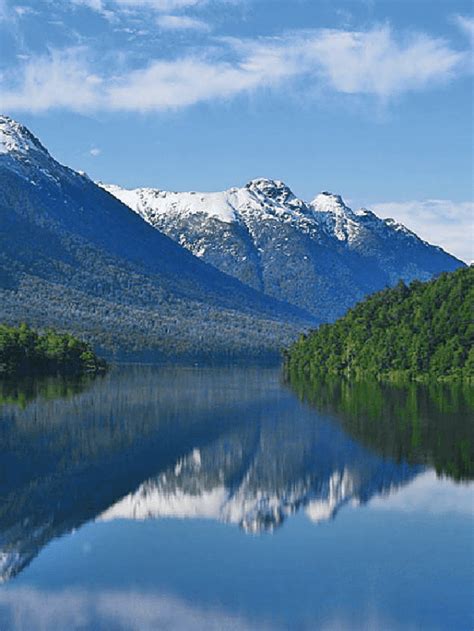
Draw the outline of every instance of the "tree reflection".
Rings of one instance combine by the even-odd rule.
[[[474,387],[464,383],[446,384],[437,383],[425,384],[408,383],[400,384],[386,384],[375,381],[350,381],[343,379],[315,379],[303,378],[298,373],[289,374],[288,382],[299,397],[320,411],[331,414],[349,434],[384,457],[392,458],[398,462],[404,460],[410,463],[432,465],[439,475],[445,475],[459,481],[474,479]]]

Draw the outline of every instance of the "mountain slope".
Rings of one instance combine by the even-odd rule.
[[[270,299],[202,261],[150,226],[123,204],[97,186],[87,177],[59,164],[27,129],[6,116],[0,118],[0,319],[12,323],[26,319],[31,325],[65,328],[84,335],[101,346],[131,351],[152,348],[172,354],[202,352],[222,354],[273,351],[310,321],[310,317],[292,306]]]
[[[257,178],[242,188],[233,188],[221,193],[176,193],[150,189],[127,190],[113,185],[99,184],[130,207],[152,225],[204,260],[245,283],[278,299],[287,301],[310,312],[320,321],[330,321],[341,315],[365,295],[394,284],[400,279],[408,282],[414,279],[426,280],[443,271],[451,271],[464,264],[442,250],[423,241],[410,231],[392,220],[383,220],[364,208],[354,213],[339,196],[321,192],[310,204],[297,198],[283,182]]]
[[[338,374],[356,376],[395,377],[404,376],[415,379],[430,378],[445,380],[474,379],[474,327],[472,323],[472,313],[474,305],[474,268],[470,267],[445,275],[426,283],[414,282],[408,288],[401,282],[397,287],[379,292],[359,304],[334,324],[322,326],[308,337],[304,336],[289,349],[287,360],[289,373],[316,375]]]

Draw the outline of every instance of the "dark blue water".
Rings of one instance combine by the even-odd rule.
[[[119,368],[92,382],[35,381],[0,385],[0,577],[0,629],[30,631],[200,629],[472,629],[474,585],[474,492],[472,482],[472,427],[468,389],[331,388],[307,397],[304,384],[284,385],[278,368]]]

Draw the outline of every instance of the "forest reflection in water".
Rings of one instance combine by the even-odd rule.
[[[417,464],[433,465],[438,475],[444,475],[456,480],[472,480],[474,476],[474,387],[470,384],[460,382],[451,384],[437,383],[420,384],[412,382],[397,384],[373,381],[350,381],[343,379],[309,379],[293,373],[287,380],[301,400],[308,403],[321,413],[330,414],[349,435],[386,458]]]
[[[431,463],[439,473],[458,479],[472,479],[472,426],[469,415],[472,399],[469,389],[387,388],[378,384],[314,383],[293,382],[290,389],[283,384],[280,369],[232,367],[206,368],[128,366],[116,368],[103,377],[88,381],[44,380],[2,384],[0,415],[0,578],[7,580],[22,571],[49,541],[94,519],[205,518],[238,525],[246,532],[272,531],[301,509],[315,523],[331,519],[347,503],[363,504],[375,497],[387,497],[419,475]],[[299,402],[292,389],[313,407]]]
[[[43,376],[37,375],[33,376],[14,378],[0,379],[0,406],[15,405],[23,409],[32,401],[36,399],[50,400],[59,399],[68,399],[75,395],[80,393],[90,387],[95,380],[100,380],[103,375],[91,376],[93,375],[71,376]]]

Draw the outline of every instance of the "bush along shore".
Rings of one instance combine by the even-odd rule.
[[[374,378],[384,380],[447,381],[463,381],[474,383],[474,323],[472,318],[474,303],[474,267],[469,267],[441,275],[435,279],[424,283],[415,280],[408,287],[401,281],[397,286],[372,295],[358,304],[335,323],[322,325],[316,330],[299,338],[285,353],[286,376],[298,375],[313,378],[329,376],[342,376],[354,379]]]
[[[47,330],[43,333],[32,330],[27,324],[22,324],[17,327],[0,324],[0,376],[44,374],[61,374],[67,375],[94,374],[105,371],[107,367],[106,362],[95,354],[89,344],[76,338],[70,334]]]

